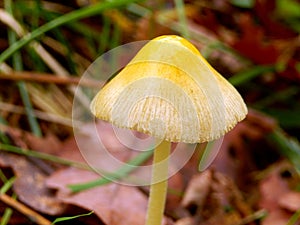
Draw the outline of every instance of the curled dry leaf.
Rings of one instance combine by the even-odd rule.
[[[57,197],[65,203],[72,204],[89,210],[93,210],[98,217],[106,224],[113,225],[142,225],[144,222],[147,204],[147,198],[135,187],[120,185],[116,183],[112,183],[77,193],[78,194],[71,194],[66,185],[77,183],[86,182],[100,177],[93,172],[81,170],[73,168],[69,168],[54,173],[47,181],[48,186],[52,188],[58,189]]]
[[[262,27],[255,25],[254,18],[247,14],[241,14],[238,19],[238,27],[242,30],[242,34],[241,38],[237,40],[232,46],[242,54],[246,56],[255,62],[261,64],[270,64],[275,63],[278,57],[279,53],[277,49],[275,44],[269,44],[264,41],[265,35]]]
[[[194,176],[188,186],[183,199],[182,204],[189,212],[191,217],[194,219],[192,223],[190,219],[182,220],[183,224],[235,224],[241,221],[245,217],[251,214],[251,210],[245,201],[242,195],[231,180],[220,173],[211,170],[207,170],[199,175]]]
[[[295,212],[300,209],[300,193],[298,192],[292,191],[288,191],[290,192],[285,193],[280,196],[278,200],[278,204],[279,206],[292,212]]]
[[[198,175],[194,176],[190,182],[189,183],[184,195],[184,197],[182,200],[182,206],[187,208],[191,205],[202,206],[204,203],[206,199],[211,187],[212,177],[212,172],[211,170],[207,170]]]
[[[111,225],[123,225],[127,224],[136,225],[140,225],[144,224],[146,214],[147,202],[147,198],[137,187],[121,185],[117,183],[112,183],[100,186],[73,194],[67,186],[71,184],[85,183],[92,180],[99,179],[99,174],[89,171],[82,170],[74,168],[67,168],[54,172],[47,180],[48,187],[53,188],[58,190],[56,197],[66,204],[71,204],[89,210],[93,210],[103,223]],[[81,132],[76,135],[76,140],[73,138],[68,139],[64,144],[60,156],[69,158],[69,159],[82,161],[84,159],[80,156],[80,152],[75,141],[85,144],[84,148],[90,150],[89,155],[95,158],[93,162],[98,165],[96,161],[102,161],[101,168],[110,171],[115,171],[120,168],[114,168],[114,166],[107,163],[104,158],[107,153],[123,162],[127,161],[137,154],[122,144],[116,135],[112,125],[103,121],[99,121],[95,124],[86,124],[81,128]],[[102,153],[99,148],[97,140],[99,137],[100,134],[103,145],[107,148]],[[174,186],[180,186],[181,181],[177,179],[174,182]],[[132,134],[126,137],[129,142],[133,140]],[[171,222],[165,217],[165,224],[171,224]],[[169,198],[170,202],[175,201],[179,201],[175,198]],[[96,125],[97,133],[92,132],[95,125]],[[122,132],[120,129],[118,132]],[[143,174],[139,174],[141,177]]]
[[[34,150],[45,153],[57,155],[61,151],[62,143],[54,134],[50,132],[46,133],[44,137],[38,137],[31,133],[14,127],[10,127],[3,125],[0,124],[0,131],[6,134],[12,143],[17,146],[24,149],[29,149]]]
[[[17,195],[20,200],[34,209],[40,212],[51,215],[56,215],[61,214],[64,210],[65,205],[56,199],[54,195],[49,188],[46,187],[45,182],[47,175],[30,161],[26,157],[7,153],[1,152],[0,155],[0,167],[11,167],[13,170],[17,178],[13,186],[14,191]]]
[[[175,225],[193,225],[194,223],[194,219],[190,217],[186,217],[182,218],[176,221]]]
[[[279,208],[278,201],[279,196],[281,196],[289,191],[289,189],[287,183],[282,179],[281,179],[279,175],[275,173],[273,173],[260,182],[259,188],[261,195],[261,200],[259,201],[259,205],[263,208],[264,208],[270,211]]]
[[[261,180],[259,185],[260,199],[258,203],[259,207],[267,210],[268,214],[266,218],[262,221],[262,225],[286,225],[290,218],[300,207],[300,194],[297,192],[291,190],[290,183],[282,176],[282,172],[286,170],[286,164],[280,163],[273,167],[272,166],[272,171],[262,180]]]
[[[270,157],[260,157],[259,153],[260,154],[266,154],[267,149],[261,149],[261,145],[257,147],[257,146],[250,147],[248,142],[255,143],[264,140],[266,134],[270,132],[276,128],[276,122],[271,118],[256,111],[251,109],[248,114],[245,120],[241,122],[231,131],[224,136],[223,142],[216,158],[212,164],[211,167],[220,172],[228,176],[235,181],[238,185],[243,186],[248,186],[248,177],[244,175],[248,173],[257,169],[258,164],[263,164],[259,160],[266,158],[268,159]],[[255,152],[259,152],[257,156],[254,156]]]

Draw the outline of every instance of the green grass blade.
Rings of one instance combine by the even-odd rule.
[[[52,223],[52,224],[56,224],[56,223],[70,220],[75,219],[80,217],[89,216],[93,214],[94,212],[92,211],[90,212],[85,214],[75,215],[77,216],[66,217],[62,217],[55,219]]]
[[[34,157],[41,159],[58,163],[64,165],[71,166],[83,169],[92,170],[89,166],[83,163],[78,162],[65,159],[52,155],[35,151],[26,149],[23,149],[12,145],[0,143],[0,150],[27,156]]]
[[[9,223],[11,216],[13,212],[14,211],[10,208],[6,208],[2,216],[0,223],[0,225],[5,225]],[[0,194],[3,194],[7,192],[12,186],[16,178],[17,177],[14,177],[10,178],[11,179],[5,181],[4,185],[2,186],[0,190]],[[13,194],[13,198],[16,198],[16,196],[17,195]]]
[[[0,225],[7,225],[9,222],[13,213],[13,210],[10,208],[6,208],[2,216],[1,220]]]
[[[272,66],[254,66],[256,67],[251,67],[249,70],[238,73],[228,79],[231,84],[235,86],[241,85],[258,76],[264,73],[274,71],[276,67]]]
[[[13,44],[0,55],[0,63],[4,62],[8,58],[14,53],[33,40],[39,37],[45,33],[55,28],[75,20],[79,20],[80,19],[98,14],[106,10],[114,8],[121,7],[134,2],[136,2],[139,0],[115,0],[113,1],[102,2],[83,8],[79,9],[63,15],[41,26],[30,33],[26,35],[18,41]]]
[[[263,109],[264,112],[272,117],[278,121],[281,127],[286,128],[292,129],[296,129],[300,127],[300,116],[299,118],[300,113],[300,109],[279,109],[271,108],[272,107]]]
[[[41,137],[42,133],[38,122],[35,116],[34,117],[33,109],[27,89],[25,83],[21,81],[20,80],[17,84],[23,103],[25,107],[26,114],[29,122],[30,127],[32,131],[36,136]],[[13,68],[18,71],[19,71],[23,70],[23,66],[22,59],[20,52],[15,52],[12,56]],[[17,40],[16,35],[13,31],[9,30],[8,33],[8,38],[10,46],[12,46]],[[13,16],[13,5],[11,0],[5,0],[5,7],[8,13],[12,14]]]
[[[12,186],[16,178],[17,177],[13,177],[11,178],[5,182],[3,186],[2,186],[0,190],[0,194],[3,194],[7,192]]]
[[[185,12],[185,8],[184,1],[182,0],[174,0],[175,2],[176,9],[179,20],[179,21],[181,28],[181,35],[186,38],[190,38],[190,33],[188,27],[187,20]]]
[[[269,134],[268,138],[272,145],[273,143],[274,145],[280,153],[282,155],[288,159],[294,166],[296,170],[300,173],[300,144],[297,140],[290,137],[287,137],[281,129],[277,129],[270,134]]]
[[[104,177],[89,182],[78,184],[73,184],[68,186],[73,192],[77,192],[95,187],[109,183],[116,179],[120,179],[124,177],[134,170],[135,170],[137,166],[141,165],[143,163],[151,157],[153,153],[153,150],[149,151],[146,151],[141,153],[131,160],[126,164],[119,169],[114,173],[108,174],[105,175],[108,177]]]
[[[300,210],[297,210],[290,218],[287,223],[287,225],[294,225],[299,221],[300,215]]]
[[[10,142],[9,138],[5,135],[5,132],[4,134],[1,130],[0,133],[0,142],[4,143],[5,144],[9,144]]]
[[[109,45],[108,42],[109,44],[109,38],[111,22],[110,21],[106,16],[103,16],[103,25],[101,37],[99,41],[99,54],[101,54],[105,52]]]
[[[255,5],[255,0],[230,0],[230,3],[234,5],[235,6],[247,9],[252,9]]]
[[[257,109],[269,108],[270,105],[280,101],[282,102],[286,102],[293,99],[293,96],[297,96],[298,93],[300,93],[299,87],[297,86],[292,86],[283,90],[279,90],[275,92],[272,89],[272,92],[270,94],[263,98],[253,103],[252,106],[253,107]]]

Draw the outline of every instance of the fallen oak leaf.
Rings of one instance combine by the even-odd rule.
[[[45,153],[51,154],[55,154],[59,152],[60,152],[62,143],[61,142],[54,134],[50,132],[46,133],[44,137],[43,138],[39,137],[36,136],[29,132],[13,127],[7,126],[0,124],[0,131],[6,134],[8,137],[14,144],[15,145],[24,149],[31,149]]]
[[[0,167],[11,167],[13,170],[17,178],[14,183],[13,188],[14,192],[17,194],[19,199],[26,204],[36,210],[43,213],[51,215],[56,215],[60,214],[64,211],[65,205],[56,199],[50,189],[46,187],[45,183],[44,183],[47,176],[40,169],[30,162],[27,158],[23,156],[0,152]]]
[[[182,201],[182,206],[188,210],[193,218],[193,223],[189,224],[238,224],[246,218],[250,225],[252,221],[257,219],[257,217],[250,217],[252,214],[252,210],[245,201],[241,193],[235,185],[232,180],[220,173],[209,169],[199,174],[194,176],[188,185]],[[183,221],[191,221],[188,219]]]
[[[57,196],[62,202],[78,206],[90,210],[94,211],[97,216],[106,224],[113,225],[140,225],[144,225],[147,205],[147,199],[136,187],[120,185],[115,183],[108,184],[74,194],[71,193],[67,186],[74,183],[86,182],[100,177],[95,173],[74,168],[68,168],[56,172],[47,179],[47,186],[53,188],[58,189]]]
[[[291,198],[295,198],[294,192],[290,188],[288,182],[282,176],[282,172],[286,171],[286,163],[278,163],[270,168],[272,169],[266,177],[260,181],[259,186],[260,198],[258,203],[258,207],[264,209],[268,211],[268,213],[264,220],[262,221],[262,225],[286,225],[292,215],[292,213],[296,208],[299,203],[299,199],[298,201],[290,202]],[[284,198],[284,196],[288,196],[289,199]],[[298,199],[300,197],[298,194],[297,197]]]
[[[283,194],[279,196],[278,203],[279,206],[292,212],[295,212],[299,210],[300,208],[300,193],[295,191],[290,191],[288,192]]]
[[[197,207],[204,205],[205,200],[207,197],[211,188],[212,178],[212,172],[211,170],[207,170],[203,172],[194,176],[190,181],[184,195],[184,198],[182,199],[182,203],[181,203],[183,207],[188,208],[191,206],[199,206]]]
[[[241,38],[231,45],[235,49],[255,62],[259,64],[274,64],[279,56],[279,52],[274,43],[267,43],[263,40],[266,38],[264,32],[262,28],[254,24],[254,19],[248,14],[241,14],[238,20],[238,25],[242,31]]]
[[[249,108],[249,112],[245,120],[241,122],[232,130],[224,136],[223,142],[216,158],[212,164],[211,167],[224,174],[230,177],[234,180],[239,184],[245,183],[244,180],[246,178],[244,174],[248,174],[248,172],[257,169],[257,164],[259,164],[260,156],[257,157],[253,156],[254,152],[249,146],[249,142],[254,143],[265,139],[266,134],[271,133],[276,127],[276,121],[269,117],[259,112]],[[259,152],[259,154],[266,154],[263,152]]]

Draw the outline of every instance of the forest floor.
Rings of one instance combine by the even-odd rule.
[[[0,225],[11,224],[82,224],[139,225],[144,224],[149,192],[148,186],[131,186],[130,173],[124,168],[116,168],[112,165],[104,162],[101,168],[115,173],[112,181],[96,173],[87,162],[94,161],[82,152],[81,145],[96,150],[99,146],[95,140],[100,132],[110,154],[125,163],[137,156],[115,136],[113,127],[106,122],[98,121],[94,124],[84,113],[77,115],[77,104],[88,104],[105,79],[101,81],[92,79],[84,72],[98,57],[111,50],[128,43],[150,39],[165,34],[176,34],[184,37],[193,43],[212,66],[230,82],[240,92],[249,110],[248,116],[218,142],[211,143],[209,151],[219,154],[204,172],[198,169],[204,146],[199,144],[189,159],[169,180],[169,184],[164,223],[180,225],[289,225],[300,224],[300,125],[300,3],[295,0],[253,0],[153,1],[118,1],[74,0],[65,2],[37,0],[28,1],[14,0],[2,0],[0,4],[0,209]],[[125,50],[114,62],[118,68],[130,59]],[[137,163],[141,165],[151,162],[151,155]],[[96,158],[106,157],[100,153]],[[138,176],[147,176],[141,172]],[[75,132],[79,127],[82,132]]]

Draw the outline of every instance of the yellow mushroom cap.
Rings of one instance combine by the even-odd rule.
[[[247,115],[247,108],[243,100],[234,87],[215,70],[208,63],[194,46],[184,38],[173,35],[166,35],[151,40],[144,46],[122,71],[100,90],[91,103],[91,111],[98,118],[109,122],[119,127],[136,130],[158,138],[173,142],[199,143],[214,140],[225,134]]]

